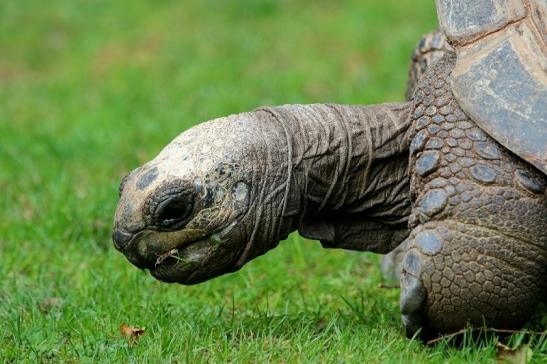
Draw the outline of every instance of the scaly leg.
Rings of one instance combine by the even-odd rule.
[[[415,49],[411,57],[411,61],[409,65],[409,76],[405,95],[407,100],[411,100],[415,89],[419,80],[433,63],[440,59],[446,54],[454,51],[442,33],[438,31],[433,31],[422,36]],[[406,250],[404,244],[401,244],[391,252],[383,257],[381,267],[384,279],[398,282],[401,272],[402,259]]]
[[[451,91],[447,80],[456,58],[450,54],[433,64],[419,82],[414,93],[413,134],[410,149],[411,197],[413,208],[410,220],[412,231],[407,241],[407,252],[403,260],[401,280],[401,307],[403,322],[408,335],[413,335],[421,326],[425,331],[450,332],[463,328],[467,323],[477,326],[483,324],[500,328],[512,328],[520,326],[527,320],[546,293],[547,277],[547,200],[545,192],[545,176],[484,133],[460,108]]]

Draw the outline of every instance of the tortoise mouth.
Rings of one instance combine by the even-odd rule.
[[[204,258],[203,254],[197,254],[194,252],[203,250],[210,245],[210,237],[190,242],[185,242],[174,248],[162,254],[156,256],[155,261],[146,268],[154,278],[166,282],[176,282],[184,284],[192,284],[192,276],[200,265],[200,263]]]
[[[197,245],[207,245],[211,240],[211,235],[203,236],[197,239],[191,240],[184,240],[175,244],[165,244],[170,246],[169,250],[162,252],[156,246],[155,249],[151,243],[150,231],[145,230],[145,229],[131,233],[116,227],[113,231],[112,238],[115,248],[121,252],[131,263],[141,269],[146,269],[152,272],[162,270],[166,266],[173,266],[175,262],[183,262],[186,260],[185,255],[185,251],[189,247]]]
[[[145,229],[132,233],[115,228],[112,235],[115,246],[132,264],[143,270],[148,270],[153,277],[164,282],[175,282],[187,285],[199,283],[228,272],[234,271],[234,264],[244,249],[245,244],[235,244],[242,239],[237,230],[233,230],[237,223],[234,222],[206,234],[204,230],[182,230],[171,232],[158,232],[154,230]]]

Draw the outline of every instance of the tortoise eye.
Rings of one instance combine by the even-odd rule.
[[[156,210],[156,220],[158,225],[165,228],[171,227],[185,220],[191,214],[193,205],[192,202],[186,194],[181,196],[174,196],[159,204]]]
[[[173,231],[181,227],[188,219],[191,216],[194,209],[194,194],[195,190],[189,185],[180,180],[176,180],[163,183],[148,197],[143,208],[144,218],[150,228],[162,231]]]

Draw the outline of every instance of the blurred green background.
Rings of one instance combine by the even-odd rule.
[[[275,250],[247,265],[239,272],[193,287],[162,284],[132,266],[111,246],[110,231],[120,178],[128,171],[152,158],[162,147],[182,131],[201,121],[266,105],[319,102],[370,103],[403,100],[409,56],[421,34],[436,28],[434,1],[388,0],[356,0],[335,2],[323,0],[203,0],[199,1],[1,0],[0,5],[0,249],[0,357],[6,361],[81,362],[385,362],[458,361],[489,362],[495,359],[494,338],[458,349],[442,343],[433,348],[405,339],[399,323],[398,289],[382,288],[377,255],[323,250],[319,244],[293,236]],[[118,329],[123,323],[145,328],[145,333],[137,344],[125,341]],[[543,360],[547,344],[537,338],[533,358]],[[526,338],[518,335],[512,339],[515,344]]]

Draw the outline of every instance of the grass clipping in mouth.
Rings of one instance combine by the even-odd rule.
[[[167,259],[169,258],[173,258],[179,261],[183,259],[178,255],[179,251],[177,248],[174,248],[163,254],[157,257],[155,264],[155,269]]]
[[[174,248],[163,254],[159,256],[156,260],[155,264],[155,268],[156,268],[160,265],[167,259],[172,258],[180,262],[187,264],[191,263],[192,262],[184,258],[179,254],[179,250],[178,248]]]
[[[193,262],[189,260],[184,258],[179,254],[180,252],[179,248],[173,248],[167,252],[158,256],[156,260],[154,268],[156,268],[163,263],[166,259],[171,258],[183,263],[188,264],[192,263]],[[223,242],[222,238],[217,234],[213,234],[210,238],[211,241],[218,244],[222,244]]]

